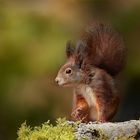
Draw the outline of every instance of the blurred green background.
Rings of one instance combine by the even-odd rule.
[[[128,51],[127,63],[125,69],[119,77],[118,84],[119,84],[122,98],[122,102],[115,120],[120,121],[131,119],[138,119],[140,116],[140,0],[119,0],[115,1],[109,0],[36,0],[0,0],[0,140],[15,140],[17,136],[16,132],[22,123],[26,120],[29,125],[38,125],[49,119],[53,121],[58,117],[67,117],[69,120],[69,115],[71,110],[72,100],[72,89],[60,88],[54,83],[54,79],[60,67],[65,61],[65,44],[67,40],[76,40],[80,32],[86,24],[98,17],[98,18],[108,20],[121,31],[125,39],[125,43]]]

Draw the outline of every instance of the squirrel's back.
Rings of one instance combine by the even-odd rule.
[[[121,35],[115,30],[111,27],[111,26],[100,23],[96,23],[94,24],[88,25],[81,37],[82,42],[85,44],[87,49],[85,51],[87,54],[85,59],[86,59],[84,63],[95,66],[102,69],[106,70],[110,75],[114,76],[118,74],[122,69],[124,65],[126,51],[124,45],[123,39]],[[92,61],[89,61],[90,60]]]

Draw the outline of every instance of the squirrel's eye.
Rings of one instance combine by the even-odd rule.
[[[67,68],[69,69],[66,69],[65,73],[66,71],[66,74],[71,74],[72,72],[71,68]]]

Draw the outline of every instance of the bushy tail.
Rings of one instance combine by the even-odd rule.
[[[122,69],[124,66],[125,62],[126,48],[125,50],[123,39],[121,35],[109,25],[105,25],[100,23],[95,23],[97,24],[92,24],[86,28],[86,29],[82,36],[81,41],[77,44],[76,51],[77,60],[76,61],[82,65],[92,65],[98,67],[107,71],[110,75],[114,76],[118,74]]]

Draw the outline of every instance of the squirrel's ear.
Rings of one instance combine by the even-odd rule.
[[[67,58],[69,58],[73,56],[75,52],[75,48],[72,42],[71,41],[67,41],[66,46],[66,52]]]
[[[77,64],[80,69],[81,67],[81,66],[85,57],[86,51],[86,44],[82,41],[81,40],[77,42],[76,49],[76,64]]]

